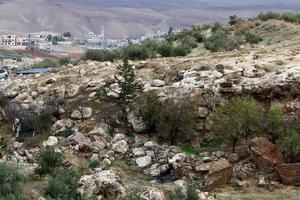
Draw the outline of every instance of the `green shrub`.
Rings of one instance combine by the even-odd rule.
[[[63,170],[64,171],[59,172],[52,178],[48,181],[48,185],[46,189],[45,190],[45,196],[50,198],[64,200],[77,199],[79,195],[77,191],[78,187],[79,187],[78,182],[79,178],[75,171],[71,171]]]
[[[191,36],[187,36],[183,38],[180,40],[180,43],[187,46],[191,49],[196,48],[197,46],[197,42],[195,38]]]
[[[221,51],[225,50],[226,51],[230,51],[235,49],[239,49],[239,40],[238,42],[237,38],[231,37],[229,37],[228,33],[223,31],[218,31],[211,36],[204,41],[204,47],[209,50],[213,52]]]
[[[223,105],[222,105],[216,109],[212,116],[213,125],[212,126],[213,132],[219,135],[226,136],[232,145],[232,151],[235,152],[235,148],[237,143],[243,136],[247,139],[250,133],[258,131],[260,127],[260,111],[258,103],[254,99],[250,98],[233,98]]]
[[[25,180],[25,177],[18,172],[17,170],[10,167],[5,164],[1,163],[0,164],[0,197],[2,197],[5,199],[13,199],[21,195],[20,194],[20,193]]]
[[[53,116],[48,112],[45,111],[43,112],[37,116],[34,122],[34,130],[39,133],[43,132],[44,131],[48,130],[53,123]]]
[[[271,19],[280,19],[281,17],[281,15],[279,13],[271,11],[269,11],[265,13],[260,13],[257,17],[257,19],[259,19],[263,21],[267,21]]]
[[[183,44],[180,45],[175,47],[174,47],[172,51],[172,56],[176,57],[181,56],[185,56],[190,53],[192,49],[191,48],[190,46]]]
[[[0,94],[0,108],[3,108],[7,105],[9,100],[8,99],[8,98],[1,93]]]
[[[62,133],[61,131],[59,135],[65,138],[67,138],[75,133],[74,132],[72,129],[72,127],[66,127],[64,131],[63,129]]]
[[[284,138],[281,144],[281,148],[283,151],[286,157],[288,158],[289,162],[294,162],[295,157],[295,153],[299,151],[300,151],[300,134],[296,130],[290,129],[287,131],[287,135]]]
[[[188,183],[188,184],[186,188],[186,192],[184,192],[182,188],[177,188],[166,197],[166,200],[198,200],[199,198],[197,190],[197,185],[192,183]]]
[[[38,63],[32,65],[26,68],[29,68],[27,69],[43,68],[55,68],[60,67],[59,62],[57,60],[51,59],[45,59],[45,60]]]
[[[163,57],[170,57],[172,54],[172,48],[173,48],[171,44],[168,42],[162,42],[158,47],[157,51],[158,51],[159,54]]]
[[[247,43],[253,44],[257,44],[263,40],[261,36],[255,33],[251,32],[247,32],[245,35],[245,39]]]
[[[238,23],[243,21],[241,18],[236,15],[232,15],[234,16],[229,16],[229,22],[227,22],[231,25],[233,25],[238,24]]]
[[[181,152],[182,151],[186,153],[195,155],[199,154],[199,150],[195,148],[188,146],[182,146],[181,148]]]
[[[6,144],[3,139],[0,139],[0,150],[5,148],[6,146]]]
[[[160,114],[161,114],[162,106],[160,101],[159,98],[155,92],[151,91],[146,93],[145,93],[138,97],[135,102],[136,106],[135,106],[139,112],[146,124],[150,132],[156,129],[156,123],[158,122]]]
[[[88,60],[86,59],[94,60],[102,62],[107,61],[113,61],[113,60],[118,58],[118,54],[114,51],[102,50],[88,50],[84,55],[83,59]]]
[[[91,162],[90,160],[89,167],[89,168],[93,168],[91,169],[98,168],[100,165],[100,161],[98,160],[92,160]]]
[[[130,46],[123,47],[121,50],[121,57],[122,59],[139,60],[144,60],[150,57],[150,53],[149,49],[141,45],[128,45]]]
[[[52,148],[46,148],[41,154],[38,164],[40,165],[36,168],[36,172],[40,175],[43,175],[49,173],[50,173],[56,168],[61,166],[63,161],[63,157],[61,153],[55,152],[56,151]]]
[[[70,63],[71,62],[71,58],[69,57],[61,57],[59,60],[59,64],[62,65],[66,65]]]
[[[272,142],[274,143],[282,136],[284,131],[285,131],[285,126],[284,115],[280,108],[273,107],[271,108],[270,108],[267,114],[266,122],[266,126],[265,128],[270,137]]]

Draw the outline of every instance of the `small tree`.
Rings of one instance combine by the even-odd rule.
[[[162,137],[166,137],[172,145],[176,143],[179,138],[181,141],[186,140],[190,141],[193,135],[195,129],[196,123],[196,110],[195,103],[188,99],[181,100],[176,102],[174,100],[168,99],[164,104],[157,120],[156,124],[158,131]]]
[[[63,161],[63,157],[61,153],[57,152],[52,148],[48,148],[44,151],[43,151],[41,155],[38,164],[40,165],[36,168],[36,172],[41,175],[43,175],[51,172],[57,167],[61,166]]]
[[[259,111],[258,106],[255,100],[250,98],[243,99],[239,98],[233,98],[223,105],[217,108],[213,114],[212,118],[213,122],[212,128],[214,133],[222,135],[226,135],[228,139],[232,145],[232,152],[235,152],[236,145],[243,136],[247,138],[249,134],[253,131],[257,130],[259,127]]]
[[[134,70],[132,65],[129,64],[127,59],[123,60],[123,64],[118,66],[117,69],[117,75],[114,76],[115,80],[116,84],[117,83],[120,90],[119,91],[115,91],[108,89],[109,90],[102,89],[101,93],[107,98],[111,100],[117,104],[120,108],[122,113],[123,124],[127,126],[127,109],[134,98],[135,92],[138,86],[138,84],[135,78]],[[116,94],[116,96],[110,96],[109,97],[108,92],[112,92]]]
[[[289,159],[289,162],[293,162],[294,160],[295,153],[298,151],[300,151],[300,134],[296,131],[292,129],[291,129],[286,133],[288,133],[286,137],[285,136],[281,145],[281,147],[285,154]]]
[[[156,126],[157,122],[158,123],[160,115],[161,115],[162,107],[161,103],[158,96],[157,96],[155,92],[151,91],[149,92],[148,92],[139,96],[135,102],[137,108],[142,117],[146,124],[149,131],[151,131],[155,130]]]
[[[77,190],[79,186],[78,183],[78,175],[75,173],[77,172],[64,170],[60,172],[55,176],[48,181],[48,185],[45,191],[45,195],[48,197],[55,199],[60,199],[64,200],[71,199],[77,199],[78,195],[79,195]]]
[[[21,191],[22,184],[23,184],[25,179],[24,178],[17,170],[10,167],[5,164],[1,163],[0,164],[0,197],[3,197],[3,199],[14,196],[15,197],[19,196]]]
[[[271,108],[270,108],[267,114],[266,125],[265,129],[268,134],[269,135],[272,142],[272,143],[276,143],[276,142],[280,137],[283,133],[285,129],[285,126],[284,115],[280,109],[275,107]]]
[[[241,18],[236,15],[232,15],[234,16],[229,16],[229,23],[230,25],[234,25],[239,23],[243,21],[242,18]]]

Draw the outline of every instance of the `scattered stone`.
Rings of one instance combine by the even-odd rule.
[[[127,153],[129,146],[125,140],[120,140],[122,141],[119,141],[115,143],[112,145],[112,150],[113,148],[114,152],[118,153],[123,154]]]
[[[165,81],[157,79],[156,79],[152,81],[151,85],[154,87],[161,87],[165,86]]]
[[[88,119],[89,118],[92,116],[92,108],[88,107],[81,107],[81,105],[78,109],[72,112],[71,117],[72,118],[76,120]]]
[[[47,140],[43,142],[43,146],[47,147],[45,146],[47,146],[51,147],[58,144],[58,138],[54,136],[49,136]]]
[[[90,197],[94,195],[98,196],[98,198],[103,199],[103,198],[108,196],[117,198],[126,194],[126,190],[123,184],[123,182],[120,176],[115,172],[111,170],[103,170],[105,171],[100,171],[92,175],[85,175],[80,178],[79,183],[80,186],[78,190],[79,191],[81,195],[85,195],[88,197]]]
[[[139,166],[137,167],[144,168],[151,164],[152,160],[150,156],[143,156],[145,157],[140,157],[136,159],[136,164]]]
[[[144,156],[145,155],[145,151],[141,148],[134,148],[132,151],[134,157]]]
[[[164,192],[161,190],[154,188],[148,188],[147,190],[140,195],[140,199],[143,200],[163,200],[165,199]]]
[[[186,154],[182,153],[178,153],[169,160],[169,164],[170,164],[175,168],[179,167],[185,160],[186,158]]]
[[[138,133],[145,132],[147,129],[146,123],[144,122],[142,118],[137,116],[136,112],[132,111],[131,111],[128,116],[128,121],[131,125],[133,127],[134,131]]]

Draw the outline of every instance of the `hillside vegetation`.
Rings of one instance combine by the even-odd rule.
[[[73,62],[68,58],[62,58],[56,62],[57,70],[50,73],[27,75],[11,75],[6,83],[0,86],[0,200],[20,200],[35,199],[68,200],[118,199],[125,200],[166,200],[271,199],[285,198],[295,200],[299,197],[300,159],[300,87],[300,61],[299,24],[281,19],[272,19],[265,21],[256,18],[245,20],[237,16],[230,16],[228,24],[215,23],[203,26],[196,26],[177,34],[170,33],[164,41],[153,41],[149,40],[137,45],[131,45],[112,51],[88,51],[79,62]],[[48,60],[41,64],[46,65],[55,64]],[[18,119],[21,125],[18,129]]]

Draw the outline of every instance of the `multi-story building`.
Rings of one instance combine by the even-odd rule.
[[[5,46],[15,46],[16,44],[16,35],[14,34],[5,34],[7,35],[3,35],[2,38],[2,44]]]
[[[30,42],[29,39],[30,38],[24,37],[17,37],[16,40],[16,46],[28,46]]]

